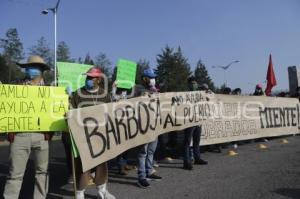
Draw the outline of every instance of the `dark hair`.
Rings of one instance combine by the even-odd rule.
[[[190,76],[188,79],[188,83],[190,83],[197,80],[196,79],[194,76]]]
[[[231,88],[227,87],[226,87],[222,90],[222,94],[230,94],[231,92]]]
[[[237,94],[242,92],[241,88],[235,88],[232,92],[232,94]]]
[[[128,92],[126,93],[131,93],[132,92],[132,88],[128,89],[122,88],[118,88],[117,86],[116,94],[120,94],[124,91]]]

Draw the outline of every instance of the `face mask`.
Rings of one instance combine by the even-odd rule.
[[[149,86],[154,87],[156,83],[155,79],[150,79]]]
[[[89,90],[93,89],[94,87],[94,81],[92,80],[86,80],[85,85],[86,89]]]
[[[258,92],[261,93],[262,91],[263,90],[259,88],[255,90]]]
[[[31,67],[33,68],[28,67],[30,68],[26,68],[25,72],[26,78],[29,78],[27,79],[32,80],[41,75],[41,70],[37,68]]]
[[[124,91],[121,93],[121,98],[124,99],[126,99],[127,93],[128,92]]]

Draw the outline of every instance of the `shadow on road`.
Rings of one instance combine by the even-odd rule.
[[[3,193],[6,180],[6,174],[8,173],[8,169],[7,165],[3,164],[0,164],[0,199],[2,199],[2,197]]]
[[[163,168],[167,168],[178,169],[182,170],[182,166],[177,164],[178,165],[170,165],[172,164],[166,165],[161,165],[160,163],[159,167]]]
[[[300,199],[300,189],[286,188],[279,188],[281,189],[276,189],[274,192],[280,195],[295,199]]]
[[[112,183],[123,184],[127,185],[131,185],[136,186],[136,183],[138,179],[137,177],[125,176],[120,175],[115,172],[110,171],[109,174],[109,182]]]

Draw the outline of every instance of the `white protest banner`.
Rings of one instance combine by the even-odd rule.
[[[125,151],[136,146],[150,142],[156,139],[158,135],[169,132],[178,130],[182,130],[188,127],[199,125],[203,126],[201,145],[212,144],[266,137],[293,134],[298,133],[299,119],[299,105],[297,99],[269,97],[218,95],[210,94],[199,91],[197,92],[185,92],[154,94],[155,95],[134,98],[115,103],[102,104],[95,106],[72,110],[68,114],[68,123],[77,146],[82,160],[83,171],[88,170],[102,163],[115,157]]]

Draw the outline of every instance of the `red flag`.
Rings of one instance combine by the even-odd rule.
[[[267,86],[265,90],[266,95],[269,96],[270,96],[272,88],[277,85],[276,79],[273,67],[271,53],[269,57],[269,62],[267,74]]]

